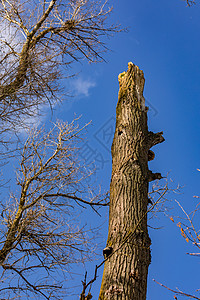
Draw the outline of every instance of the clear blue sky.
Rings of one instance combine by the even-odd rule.
[[[76,66],[77,70],[81,72],[76,80],[65,83],[77,94],[71,102],[66,102],[63,107],[57,110],[56,116],[65,119],[72,119],[74,114],[82,115],[82,123],[92,120],[92,125],[88,131],[88,143],[94,154],[93,158],[98,166],[97,180],[105,189],[109,189],[111,169],[111,162],[110,147],[112,138],[118,90],[118,74],[126,70],[129,60],[139,66],[144,72],[146,80],[144,94],[150,108],[149,117],[149,130],[156,131],[164,131],[165,142],[155,147],[156,159],[149,165],[153,171],[160,172],[165,176],[168,171],[175,184],[183,185],[182,194],[171,198],[179,200],[186,210],[191,211],[198,200],[192,197],[199,194],[200,173],[195,169],[200,168],[200,119],[199,115],[200,111],[200,5],[187,7],[185,2],[181,0],[133,0],[115,0],[113,3],[114,9],[111,19],[122,24],[122,27],[129,27],[129,32],[119,34],[108,41],[108,46],[112,51],[105,54],[106,63],[95,65],[85,64]],[[192,294],[200,285],[200,259],[185,254],[192,249],[181,236],[178,227],[169,220],[163,213],[150,224],[163,228],[158,230],[149,230],[152,241],[152,261],[149,271],[148,291],[147,300],[166,300],[173,299],[173,294],[155,284],[152,278],[172,288],[178,288]],[[100,219],[91,212],[90,217],[93,225],[108,222],[108,212],[105,211]],[[97,300],[101,281],[97,281],[92,288],[93,299]],[[106,223],[103,228],[99,253],[102,251],[101,247],[106,244],[107,235]],[[174,216],[181,213],[174,201],[168,205],[175,208],[167,213]],[[97,261],[86,265],[90,275]],[[84,275],[85,270],[83,269],[78,272],[83,275],[77,278],[75,285],[79,284]],[[103,129],[107,128],[106,134],[102,139]]]

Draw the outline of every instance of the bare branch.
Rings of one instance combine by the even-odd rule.
[[[49,103],[51,105],[57,101],[59,97],[59,80],[63,76],[62,71],[64,67],[69,65],[73,61],[80,61],[83,57],[92,62],[103,61],[102,53],[108,49],[103,42],[103,36],[108,36],[120,30],[119,26],[107,26],[106,20],[112,9],[108,8],[106,4],[98,1],[76,1],[52,0],[48,2],[39,1],[37,11],[33,9],[34,4],[33,1],[18,0],[0,0],[0,21],[6,28],[10,27],[10,33],[0,40],[0,46],[7,45],[4,52],[0,55],[1,66],[0,83],[0,119],[3,123],[5,129],[5,124],[9,124],[7,128],[14,128],[17,121],[23,123],[23,115],[35,115],[40,105]]]
[[[74,216],[76,204],[80,203],[91,207],[96,211],[95,207],[107,206],[108,193],[104,196],[97,194],[90,198],[91,187],[84,181],[92,173],[78,160],[79,144],[81,131],[75,120],[70,124],[62,122],[57,122],[52,129],[46,132],[44,128],[34,129],[30,130],[28,137],[21,151],[19,149],[19,167],[17,173],[17,187],[15,194],[11,195],[11,203],[3,213],[3,220],[7,227],[1,246],[0,253],[0,264],[3,268],[5,273],[9,274],[10,269],[20,276],[20,282],[18,292],[21,293],[21,286],[25,287],[24,291],[28,288],[29,294],[40,293],[44,298],[48,298],[51,293],[56,294],[61,284],[57,276],[56,288],[52,285],[53,272],[64,272],[72,261],[77,263],[90,257],[92,248],[89,239],[86,235],[84,228],[78,228],[78,226],[72,226],[69,215],[72,208]],[[35,269],[40,269],[41,278],[37,278],[37,283],[33,281],[32,275]],[[0,290],[0,292],[9,287],[4,273],[5,284]],[[43,284],[44,273],[47,281],[45,287]],[[13,290],[17,291],[17,285]]]
[[[200,300],[200,298],[190,294],[183,292],[179,290],[175,290],[171,289],[164,285],[158,282],[154,279],[152,280],[161,286],[174,293],[177,295],[179,295],[189,297],[193,299],[195,299]]]
[[[186,0],[186,2],[189,7],[196,4],[196,1],[194,0]]]

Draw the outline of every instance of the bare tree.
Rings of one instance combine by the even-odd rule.
[[[107,205],[107,194],[101,195],[88,186],[86,179],[91,175],[86,166],[78,161],[78,145],[80,129],[74,123],[70,124],[59,122],[47,133],[44,128],[29,130],[27,139],[24,144],[18,141],[18,152],[15,146],[12,155],[19,158],[19,166],[16,173],[16,185],[13,185],[9,199],[1,199],[2,210],[0,232],[0,251],[1,279],[0,296],[9,299],[15,299],[36,297],[41,298],[62,298],[62,277],[64,282],[71,264],[90,258],[93,250],[90,241],[90,235],[85,228],[76,225],[76,206],[90,206],[95,212],[97,207]],[[107,1],[103,2],[94,0],[30,0],[0,0],[0,24],[1,28],[0,39],[0,124],[1,144],[4,140],[3,132],[7,138],[7,133],[23,125],[26,119],[39,113],[42,106],[48,104],[52,107],[56,102],[62,98],[62,91],[61,79],[68,76],[68,66],[73,62],[79,62],[83,60],[90,62],[103,61],[103,54],[107,49],[105,43],[105,37],[119,31],[119,27],[108,24],[106,20],[113,8],[108,8]]]
[[[105,259],[104,270],[100,292],[99,300],[105,300],[118,299],[122,300],[129,299],[146,300],[148,266],[151,260],[150,249],[151,241],[148,232],[147,222],[148,202],[148,190],[149,182],[162,178],[161,174],[150,171],[148,167],[148,161],[154,159],[154,154],[151,148],[156,145],[164,141],[162,132],[154,133],[148,130],[147,121],[147,113],[148,109],[145,105],[145,100],[143,96],[144,81],[144,73],[136,66],[130,62],[127,71],[120,74],[118,78],[120,86],[116,111],[116,124],[115,133],[111,150],[112,154],[112,174],[110,188],[110,200],[109,223],[108,238],[106,247],[103,252]]]
[[[85,59],[90,62],[94,62],[103,60],[101,55],[106,49],[103,38],[119,30],[119,27],[106,24],[106,20],[112,8],[107,7],[107,2],[87,0],[53,0],[49,1],[43,0],[34,1],[18,0],[0,0],[0,24],[1,28],[0,47],[1,51],[0,56],[1,69],[0,76],[0,119],[4,129],[7,123],[7,129],[19,122],[23,122],[23,116],[33,115],[37,112],[39,105],[48,103],[51,105],[58,99],[59,81],[63,76],[63,71],[71,62]]]
[[[44,128],[31,130],[23,147],[18,156],[19,166],[16,175],[16,189],[11,195],[8,204],[2,203],[1,236],[0,241],[1,245],[0,254],[1,278],[0,297],[23,299],[35,296],[47,299],[62,299],[62,279],[64,282],[70,264],[83,261],[93,254],[92,245],[85,231],[76,225],[74,211],[76,205],[96,207],[107,204],[107,194],[100,196],[92,192],[85,179],[91,175],[87,168],[78,161],[78,155],[80,136],[80,130],[74,121],[70,124],[57,122],[50,131],[45,132]]]

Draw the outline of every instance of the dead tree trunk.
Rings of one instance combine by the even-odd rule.
[[[128,71],[119,75],[119,86],[120,84],[119,96],[116,111],[116,128],[112,148],[112,175],[110,189],[110,200],[109,229],[107,245],[104,250],[105,264],[99,300],[146,300],[148,266],[151,260],[150,247],[151,242],[148,234],[147,223],[148,187],[149,181],[162,178],[160,173],[152,173],[148,168],[148,160],[153,159],[154,155],[150,148],[155,145],[163,141],[162,133],[154,133],[148,131],[147,120],[147,107],[145,107],[145,101],[143,95],[144,81],[145,83],[143,72],[136,66],[132,63],[128,63]]]

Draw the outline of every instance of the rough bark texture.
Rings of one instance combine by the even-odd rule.
[[[128,63],[128,71],[119,75],[119,83],[120,87],[118,101],[116,111],[116,128],[112,148],[112,175],[110,189],[110,200],[109,229],[107,245],[104,250],[105,264],[99,300],[132,300],[146,300],[146,295],[148,267],[151,261],[150,248],[151,241],[148,234],[147,223],[148,187],[149,181],[161,178],[161,174],[157,173],[153,174],[148,168],[148,157],[155,158],[149,150],[151,147],[163,141],[162,133],[153,133],[148,131],[147,122],[147,107],[145,107],[145,101],[143,95],[144,81],[145,83],[143,72],[136,66],[132,63]]]

